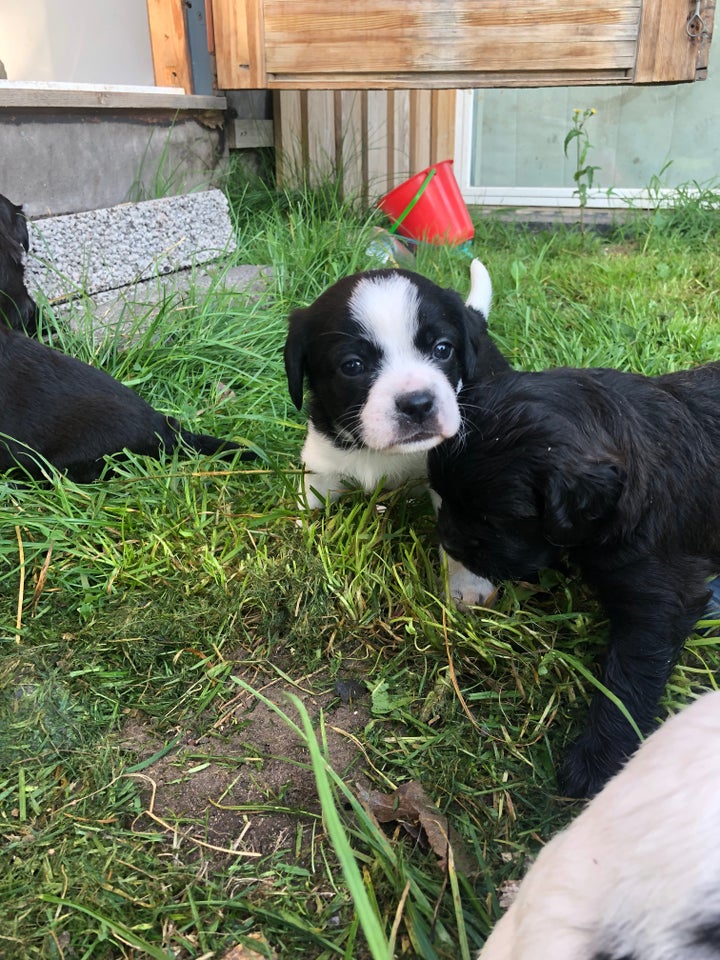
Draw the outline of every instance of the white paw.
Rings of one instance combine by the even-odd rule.
[[[464,570],[449,578],[450,593],[454,601],[459,607],[482,606],[492,606],[497,590],[493,583],[483,577],[479,577],[466,570]]]
[[[476,606],[491,606],[495,599],[497,589],[494,584],[485,578],[477,575],[468,570],[458,561],[447,555],[448,582],[450,594],[454,602],[461,608]]]
[[[305,470],[298,496],[298,505],[301,510],[314,510],[325,507],[327,501],[334,502],[344,491],[341,477],[333,474],[325,475]]]

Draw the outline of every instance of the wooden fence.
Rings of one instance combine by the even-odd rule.
[[[332,177],[341,179],[345,195],[358,195],[365,202],[371,202],[408,177],[437,161],[454,157],[456,97],[455,90],[347,90],[324,91],[300,90],[275,92],[275,138],[279,178],[287,185],[306,181],[317,183]]]

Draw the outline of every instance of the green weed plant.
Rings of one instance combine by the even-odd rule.
[[[566,135],[563,143],[564,153],[567,158],[570,147],[574,147],[574,154],[575,168],[573,172],[573,179],[576,185],[574,192],[578,197],[580,213],[579,221],[581,232],[585,229],[585,212],[588,204],[590,191],[594,185],[595,174],[599,167],[588,162],[588,156],[592,146],[587,128],[588,122],[597,112],[595,108],[574,108],[571,127]]]

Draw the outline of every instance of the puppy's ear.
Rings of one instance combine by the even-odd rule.
[[[563,546],[577,546],[597,532],[600,525],[609,519],[619,500],[625,480],[625,471],[618,463],[607,459],[562,466],[550,472],[546,483],[543,522],[545,535],[552,544]]]
[[[488,332],[488,318],[492,300],[492,283],[487,269],[479,259],[475,258],[471,263],[470,270],[471,285],[469,293],[463,307],[463,327],[465,334],[465,375],[466,381],[491,377],[508,369],[509,364],[493,342]]]
[[[497,350],[492,343],[487,332],[487,322],[483,313],[464,304],[458,292],[446,288],[443,292],[443,303],[446,316],[451,319],[462,339],[462,356],[463,378],[466,383],[474,379],[475,375],[484,372],[485,360],[493,352],[500,356]],[[503,366],[508,367],[506,361]]]
[[[495,344],[489,334],[485,316],[473,308],[462,304],[460,308],[463,312],[464,350],[464,376],[466,384],[472,381],[479,381],[506,371],[510,369],[510,365]]]
[[[306,309],[296,309],[289,317],[289,328],[284,350],[284,362],[289,391],[291,399],[298,410],[302,409],[303,399],[303,391],[306,361],[306,338],[305,334],[306,324],[305,317]]]

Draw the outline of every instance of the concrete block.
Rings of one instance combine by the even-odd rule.
[[[176,307],[189,301],[189,292],[219,296],[230,296],[240,291],[252,297],[259,297],[264,291],[272,275],[270,266],[242,265],[229,268],[220,263],[196,269],[180,271],[150,280],[146,280],[117,290],[103,292],[82,300],[82,308],[91,312],[93,339],[97,342],[111,335],[129,343],[153,321],[160,307],[169,301]],[[67,316],[71,327],[77,329],[84,321],[70,302],[59,307],[59,314]]]
[[[53,303],[63,302],[83,294],[95,295],[220,258],[235,250],[235,240],[226,196],[217,189],[37,220],[29,222],[30,248],[26,269],[26,280],[30,292],[40,290]]]

